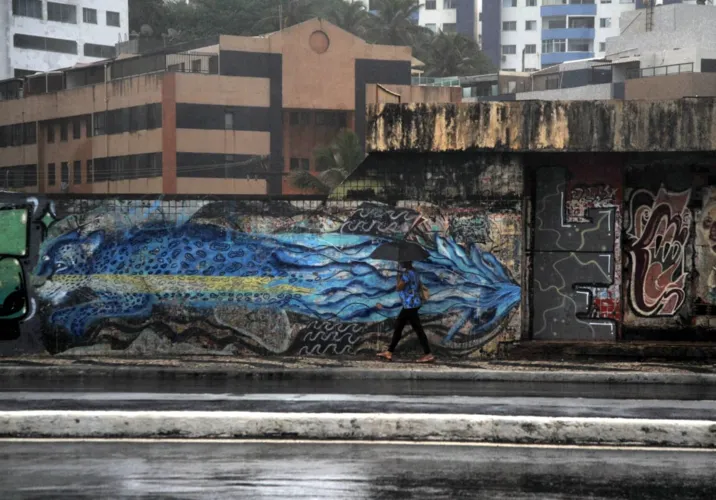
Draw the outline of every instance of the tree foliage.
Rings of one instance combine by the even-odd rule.
[[[459,76],[489,72],[495,70],[475,42],[463,36],[433,32],[416,24],[420,4],[415,0],[375,0],[376,13],[368,12],[362,2],[346,0],[195,0],[190,4],[176,1],[152,0],[130,0],[130,30],[139,33],[143,25],[150,25],[156,38],[172,33],[174,41],[184,41],[222,34],[252,36],[276,31],[282,26],[286,28],[315,17],[324,18],[370,43],[412,46],[414,56],[426,63],[426,74],[430,76]]]
[[[303,170],[292,172],[288,181],[296,188],[315,191],[321,194],[328,194],[345,180],[363,161],[364,157],[357,135],[352,131],[345,129],[340,131],[334,140],[330,145],[318,148],[314,151],[315,173]]]

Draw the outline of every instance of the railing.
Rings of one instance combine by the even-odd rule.
[[[670,75],[684,73],[694,73],[694,63],[682,63],[680,64],[667,65],[644,68],[635,68],[627,71],[626,79],[648,78],[649,77]]]
[[[411,80],[412,85],[417,86],[428,86],[451,87],[456,87],[460,86],[460,77],[430,77],[414,76]]]

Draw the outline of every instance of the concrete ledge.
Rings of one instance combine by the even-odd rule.
[[[487,415],[384,414],[336,414],[233,412],[148,412],[107,411],[21,411],[17,412],[0,412],[0,437],[9,438],[285,438],[328,440],[389,440],[602,445],[679,447],[716,448],[716,421],[683,421],[636,419],[526,417],[507,417]]]
[[[561,382],[595,384],[659,384],[709,386],[716,385],[716,374],[598,371],[509,371],[429,367],[418,369],[401,369],[345,368],[327,367],[304,369],[296,369],[196,368],[192,369],[171,367],[143,366],[110,366],[73,365],[69,366],[0,366],[0,378],[50,379],[103,378],[138,380],[142,379],[171,380],[203,379],[290,380],[434,380],[480,382],[511,382],[550,383]]]

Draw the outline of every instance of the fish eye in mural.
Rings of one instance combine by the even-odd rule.
[[[292,313],[311,319],[347,323],[376,323],[396,314],[401,307],[395,292],[395,264],[368,259],[369,254],[386,239],[374,236],[333,233],[317,234],[299,233],[249,234],[222,227],[190,222],[176,226],[145,226],[117,232],[95,231],[88,234],[74,231],[44,242],[35,274],[38,298],[52,305],[49,322],[81,341],[106,319],[150,317],[156,306],[173,304],[204,311],[206,315],[220,316],[229,305],[246,309],[271,309],[281,314]],[[457,244],[451,237],[437,236],[428,260],[417,265],[423,280],[432,292],[431,300],[422,308],[425,315],[457,314],[458,318],[448,331],[445,340],[450,341],[467,324],[473,337],[488,334],[503,322],[520,302],[520,289],[497,259],[475,246],[467,248]],[[232,326],[230,315],[214,318],[226,326]],[[387,306],[382,312],[374,306],[379,301]]]

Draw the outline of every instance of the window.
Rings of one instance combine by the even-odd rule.
[[[64,142],[68,141],[68,124],[66,120],[61,120],[60,123],[60,142]]]
[[[20,16],[30,17],[39,19],[43,18],[42,0],[12,0],[12,9],[13,15]]]
[[[32,145],[36,144],[37,140],[37,128],[35,122],[34,122],[24,124],[23,143],[26,145]]]
[[[79,118],[76,118],[72,120],[73,132],[73,139],[80,139],[81,137],[81,122]]]
[[[49,186],[54,186],[56,183],[56,166],[53,162],[48,164],[47,177],[47,182]]]
[[[162,105],[158,103],[148,105],[147,120],[147,129],[151,130],[162,127]]]
[[[533,7],[537,6],[537,0],[526,0],[526,6],[529,7]]]
[[[503,0],[503,7],[516,7],[517,5],[517,0]]]
[[[201,73],[202,71],[202,63],[201,59],[196,59],[191,62],[191,66],[193,74],[194,73]]]
[[[185,63],[183,62],[181,63],[168,65],[167,70],[170,72],[185,72]]]
[[[23,144],[24,134],[24,129],[23,124],[14,124],[16,125],[11,125],[11,129],[10,146],[20,146]]]
[[[606,43],[604,42],[600,42],[599,45],[599,52],[606,52]]]
[[[502,48],[502,54],[505,55],[512,55],[516,54],[516,45],[503,45]]]
[[[228,112],[225,112],[225,130],[233,130],[234,128],[234,114],[231,112],[226,111]]]
[[[47,126],[47,142],[50,143],[54,143],[55,141],[55,128],[54,123],[48,123]]]
[[[80,161],[76,161],[74,162],[73,171],[73,183],[76,184],[81,184],[82,182],[82,162]]]
[[[94,24],[98,24],[97,10],[95,9],[87,8],[83,8],[83,22],[85,23]]]
[[[303,126],[311,124],[311,114],[308,112],[294,112],[296,111],[290,113],[290,125],[295,126]]]
[[[569,17],[568,28],[585,28],[594,29],[594,17]]]
[[[120,27],[120,14],[117,12],[107,11],[106,16],[106,23],[109,27],[110,26]]]
[[[611,4],[612,2],[612,0],[600,0],[600,3],[603,4]]]
[[[435,33],[437,32],[437,24],[433,23],[428,23],[424,25],[426,26],[425,27]]]
[[[20,34],[15,34],[13,38],[13,45],[17,48],[21,48],[71,54],[77,54],[77,45],[76,41],[60,39]]]
[[[533,31],[537,29],[537,21],[535,20],[529,20],[525,22],[525,30],[528,31]]]
[[[443,4],[443,8],[446,9],[456,9],[457,7],[457,0],[444,0]]]
[[[428,10],[436,10],[437,6],[437,1],[435,0],[426,0],[425,3],[425,9]]]
[[[528,44],[526,45],[525,46],[525,54],[536,54],[537,52],[536,48],[536,44]]]
[[[591,52],[592,48],[592,41],[587,39],[569,39],[568,42],[568,52]]]
[[[148,106],[138,106],[129,108],[129,132],[135,132],[141,130],[146,130],[148,127]]]
[[[542,40],[542,53],[544,54],[551,53],[566,52],[566,44],[565,40]]]
[[[95,113],[93,120],[94,125],[93,128],[93,136],[100,136],[105,135],[106,131],[106,112]]]
[[[444,23],[442,27],[442,30],[444,33],[453,34],[457,32],[456,23]]]
[[[301,158],[290,158],[290,170],[294,171],[299,170],[303,170],[307,171],[310,170],[310,163],[309,159]]]
[[[88,43],[84,43],[84,55],[87,57],[91,57],[104,59],[115,58],[115,46],[110,46]]]
[[[612,26],[611,18],[600,18],[600,28],[608,28]]]
[[[92,137],[92,119],[91,115],[87,115],[84,120],[85,126],[85,132],[87,138]]]
[[[62,162],[61,165],[61,182],[64,188],[68,183],[69,185],[69,163],[67,162]]]
[[[77,24],[77,14],[75,5],[55,3],[53,2],[47,2],[48,20],[65,23]]]
[[[86,169],[86,183],[90,183],[94,182],[93,161],[91,160],[87,160]]]
[[[543,19],[543,29],[563,29],[567,27],[566,21],[566,17],[547,17]]]
[[[516,21],[507,21],[502,23],[502,30],[505,31],[516,31],[516,27],[517,25]]]

